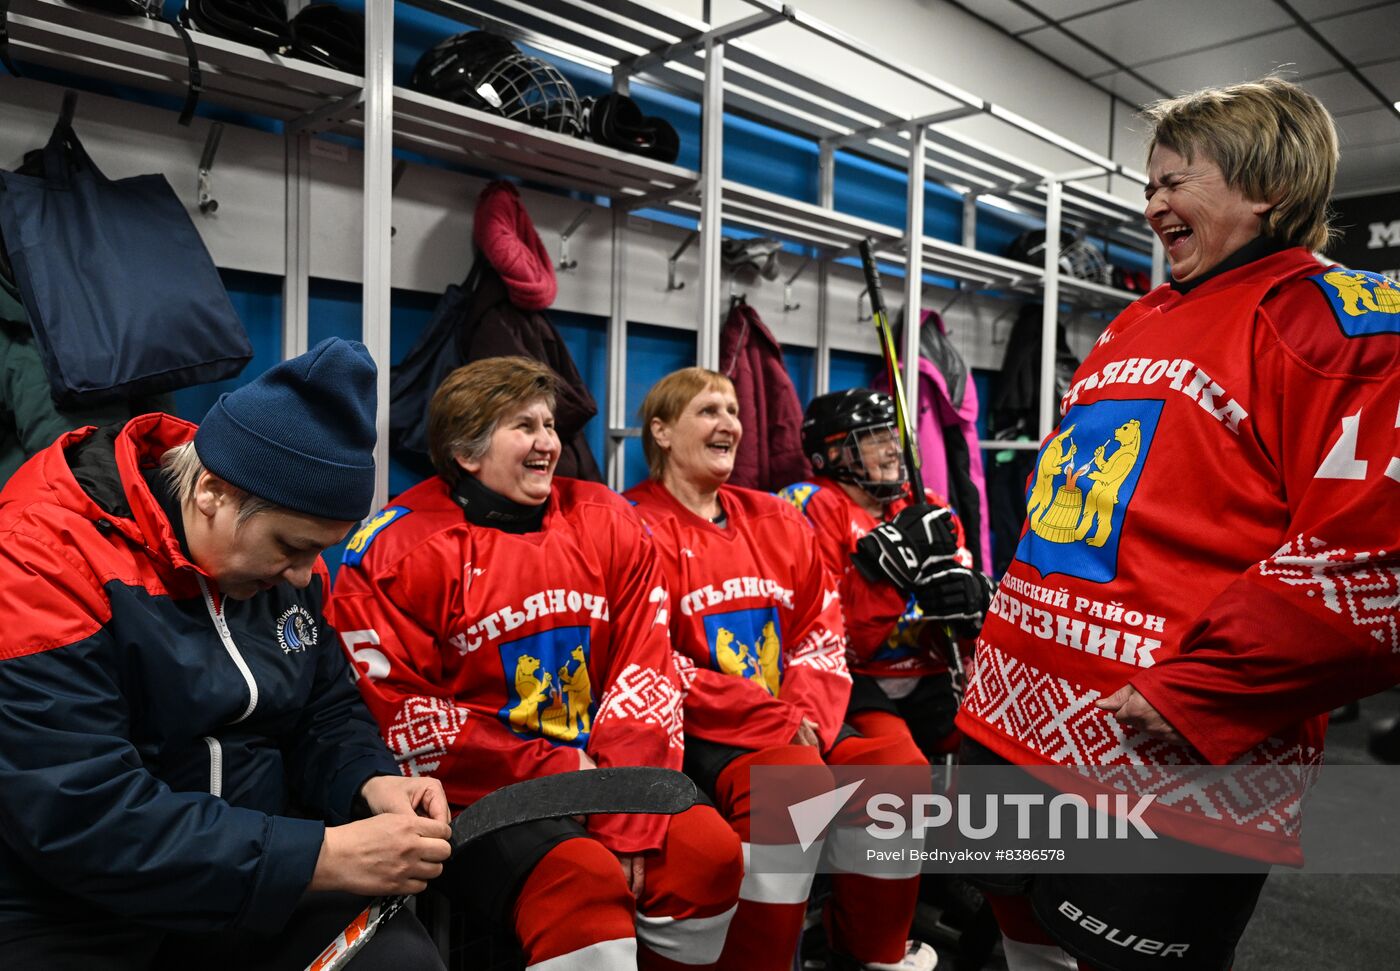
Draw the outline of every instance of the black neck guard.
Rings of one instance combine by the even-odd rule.
[[[472,475],[464,472],[452,488],[452,497],[464,511],[466,520],[474,525],[498,529],[510,533],[521,534],[540,531],[549,501],[534,506],[517,503],[484,486]]]
[[[1183,283],[1170,282],[1172,289],[1183,295],[1221,274],[1289,248],[1292,244],[1260,236],[1247,243],[1221,261],[1200,277]]]

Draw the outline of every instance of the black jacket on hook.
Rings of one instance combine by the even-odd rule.
[[[561,379],[554,414],[563,449],[556,471],[558,475],[602,482],[602,474],[583,433],[584,426],[598,413],[597,404],[585,384],[559,332],[544,312],[522,310],[510,302],[504,283],[486,259],[478,254],[467,280],[460,286],[447,287],[422,335],[400,364],[391,369],[390,441],[397,458],[422,475],[434,474],[428,455],[427,415],[429,402],[438,385],[455,368],[484,358],[519,354],[549,365]]]
[[[1042,334],[1042,304],[1035,303],[1023,305],[1009,336],[989,415],[989,428],[993,438],[1004,441],[1039,440],[1039,401]],[[1026,515],[1027,482],[1036,460],[1036,451],[994,451],[987,475],[988,504],[993,547],[994,575],[999,577],[1009,565],[1018,543]],[[1069,347],[1064,326],[1056,329],[1055,402],[1067,392],[1080,362]]]

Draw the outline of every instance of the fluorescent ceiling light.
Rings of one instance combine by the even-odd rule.
[[[977,203],[1008,212],[1020,215],[1026,215],[1025,209],[1005,200],[993,195],[982,195],[977,197]]]

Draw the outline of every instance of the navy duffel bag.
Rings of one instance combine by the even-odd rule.
[[[238,375],[252,355],[249,339],[197,230],[163,175],[145,175],[113,181],[106,178],[91,161],[72,128],[70,99],[42,153],[42,173],[33,175],[0,171],[0,227],[57,405],[92,404],[158,393]]]

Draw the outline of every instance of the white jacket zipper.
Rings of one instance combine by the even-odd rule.
[[[221,744],[216,738],[205,736],[204,740],[209,748],[210,756],[210,773],[209,790],[212,795],[218,797],[222,796],[223,769],[223,756]]]
[[[249,701],[245,710],[231,724],[236,724],[250,716],[257,706],[259,694],[257,684],[249,667],[237,648],[222,612],[216,607],[205,578],[201,576],[196,576],[209,614],[227,652],[246,681],[249,691]]]

